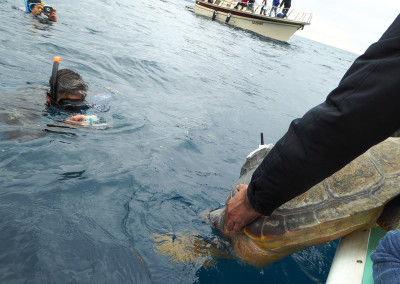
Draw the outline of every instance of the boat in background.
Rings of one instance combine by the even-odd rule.
[[[238,1],[230,0],[196,0],[194,10],[196,14],[202,15],[218,21],[227,23],[244,29],[249,30],[264,36],[285,42],[289,40],[292,35],[298,30],[302,30],[306,25],[310,25],[312,17],[312,14],[290,9],[285,18],[276,17],[272,16],[268,16],[272,7],[266,7],[266,15],[261,15],[260,13],[262,6],[256,5],[254,3],[254,12],[246,7],[239,6],[236,10],[235,6],[237,5]],[[277,14],[281,13],[282,9],[278,8]]]

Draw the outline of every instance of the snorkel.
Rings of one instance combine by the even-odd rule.
[[[59,66],[61,59],[61,57],[55,55],[53,63],[51,80],[50,85],[50,98],[52,102],[53,103],[57,103],[57,89],[56,91],[57,85],[57,75]]]

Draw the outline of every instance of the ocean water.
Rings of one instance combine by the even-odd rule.
[[[262,269],[249,266],[235,259],[205,255],[200,261],[179,261],[157,251],[155,236],[177,237],[187,234],[210,240],[218,237],[202,217],[202,212],[224,206],[225,197],[236,180],[246,156],[258,146],[261,131],[266,143],[274,143],[284,134],[293,118],[301,117],[310,107],[320,103],[337,84],[357,55],[300,37],[301,31],[285,44],[196,15],[186,6],[193,6],[192,2],[180,0],[127,0],[45,1],[57,9],[58,22],[47,24],[24,12],[22,0],[1,0],[0,6],[0,206],[0,283],[324,283],[337,245],[337,241],[303,250]],[[69,114],[46,109],[45,98],[54,56],[61,56],[61,68],[70,68],[80,73],[89,86],[88,101],[94,105],[87,113],[98,115],[100,123],[87,127],[64,127],[63,121]]]

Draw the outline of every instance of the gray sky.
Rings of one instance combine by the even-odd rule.
[[[350,1],[340,0],[292,0],[292,8],[294,9],[312,13],[312,18],[311,25],[305,27],[303,31],[296,32],[296,35],[305,37],[320,42],[359,54],[363,53],[369,45],[378,40],[384,32],[394,20],[400,12],[400,0],[373,1],[367,0],[354,0]],[[269,6],[273,0],[269,0],[268,2]]]

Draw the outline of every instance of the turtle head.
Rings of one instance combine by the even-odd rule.
[[[224,215],[225,209],[219,209],[212,211],[209,213],[207,218],[211,225],[217,232],[219,234],[225,239],[230,240],[230,234],[228,234],[224,227]]]

